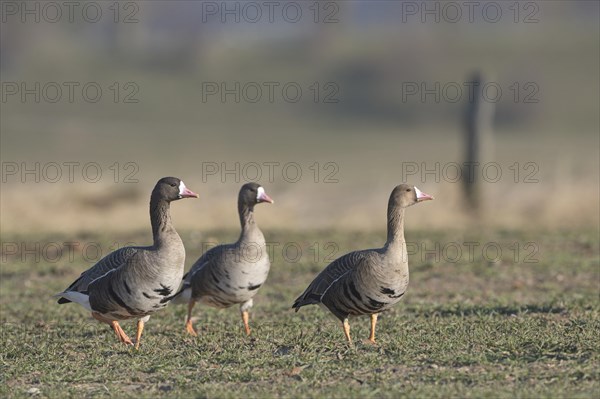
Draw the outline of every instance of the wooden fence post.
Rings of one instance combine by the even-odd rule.
[[[486,97],[485,85],[491,81],[485,78],[481,72],[475,72],[469,81],[469,91],[465,125],[465,158],[462,175],[465,198],[470,209],[474,211],[476,216],[484,207],[484,202],[482,196],[482,170],[486,163],[491,161],[493,156],[493,143],[492,130],[495,104]]]

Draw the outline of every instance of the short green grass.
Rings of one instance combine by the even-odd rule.
[[[114,236],[82,233],[77,236],[53,235],[3,237],[0,291],[1,317],[1,397],[43,396],[128,397],[505,397],[598,397],[600,393],[600,365],[599,240],[597,231],[526,232],[497,230],[467,235],[459,232],[407,232],[407,239],[412,242],[410,289],[401,303],[380,317],[376,347],[361,341],[368,336],[368,317],[350,320],[356,348],[347,347],[339,323],[319,307],[305,307],[298,314],[290,310],[291,303],[325,264],[327,256],[381,244],[383,233],[266,231],[268,240],[275,242],[270,279],[257,295],[251,317],[252,337],[245,337],[237,309],[217,310],[197,305],[195,312],[199,338],[184,334],[185,306],[170,306],[149,320],[138,352],[117,343],[110,328],[95,321],[78,305],[57,306],[50,295],[65,288],[95,257],[92,246],[104,250],[129,241],[148,244],[148,233]],[[208,234],[181,232],[188,251],[187,267],[200,255],[202,242],[231,241],[238,235],[232,231],[213,231]],[[296,243],[303,251],[295,263],[287,262],[282,249],[288,242],[287,261],[296,259]],[[64,241],[79,241],[70,260]],[[122,323],[127,333],[134,335],[134,323]],[[82,245],[88,246],[88,262],[82,257]],[[473,253],[469,253],[464,242],[475,242]],[[496,242],[503,254],[495,256]],[[481,252],[487,243],[488,254]],[[463,252],[457,257],[456,246]]]

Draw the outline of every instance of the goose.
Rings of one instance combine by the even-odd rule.
[[[174,299],[174,303],[188,303],[188,313],[185,327],[187,332],[194,336],[198,335],[191,322],[192,309],[197,301],[218,308],[226,308],[239,304],[242,319],[246,334],[250,336],[249,317],[249,311],[253,304],[253,298],[266,280],[270,269],[270,263],[264,236],[254,220],[254,208],[256,204],[274,202],[266,193],[263,187],[256,183],[247,183],[241,187],[238,197],[238,210],[241,226],[241,233],[238,240],[234,243],[220,245],[212,248],[206,252],[195,262],[190,270],[184,277],[183,286]]]
[[[128,345],[134,345],[119,325],[119,321],[134,318],[138,320],[135,345],[135,349],[139,349],[144,323],[148,321],[150,315],[166,306],[179,286],[184,270],[185,250],[181,239],[171,223],[170,210],[170,202],[184,198],[198,198],[198,194],[189,190],[181,179],[166,176],[158,181],[152,192],[150,202],[150,214],[153,236],[153,245],[146,247],[134,246],[124,247],[110,253],[86,271],[63,292],[56,294],[59,304],[75,302],[87,309],[95,319],[110,325],[121,342]]]
[[[348,316],[370,315],[371,325],[369,341],[375,344],[375,330],[378,314],[388,309],[399,301],[406,291],[409,280],[409,273],[406,244],[404,236],[404,216],[406,207],[428,200],[433,200],[433,197],[420,191],[417,187],[404,184],[400,184],[394,188],[389,198],[387,214],[387,241],[382,248],[355,251],[342,256],[331,263],[315,278],[302,295],[297,298],[292,307],[297,311],[304,306],[314,304],[324,305],[331,313],[341,321],[347,342],[352,345]]]

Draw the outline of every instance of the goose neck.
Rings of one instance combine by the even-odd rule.
[[[150,203],[150,215],[153,235],[154,245],[158,247],[165,243],[170,235],[176,234],[171,222],[170,210],[170,206],[169,202],[161,198],[157,198],[153,196]]]
[[[388,208],[387,221],[387,237],[386,246],[397,246],[397,244],[401,244],[405,242],[404,235],[404,222],[405,208],[397,206],[391,206]]]

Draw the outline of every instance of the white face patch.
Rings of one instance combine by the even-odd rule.
[[[414,190],[415,188],[416,197],[417,199],[422,197],[422,193],[415,185]]]
[[[261,185],[257,190],[257,196],[256,200],[258,201],[264,196],[265,192],[264,188]]]
[[[180,196],[183,195],[187,187],[185,185],[183,181],[180,181],[179,188],[179,194]]]
[[[431,196],[427,194],[422,192],[415,186],[414,188],[415,190],[417,203],[418,202],[429,200],[433,200],[434,198]]]

